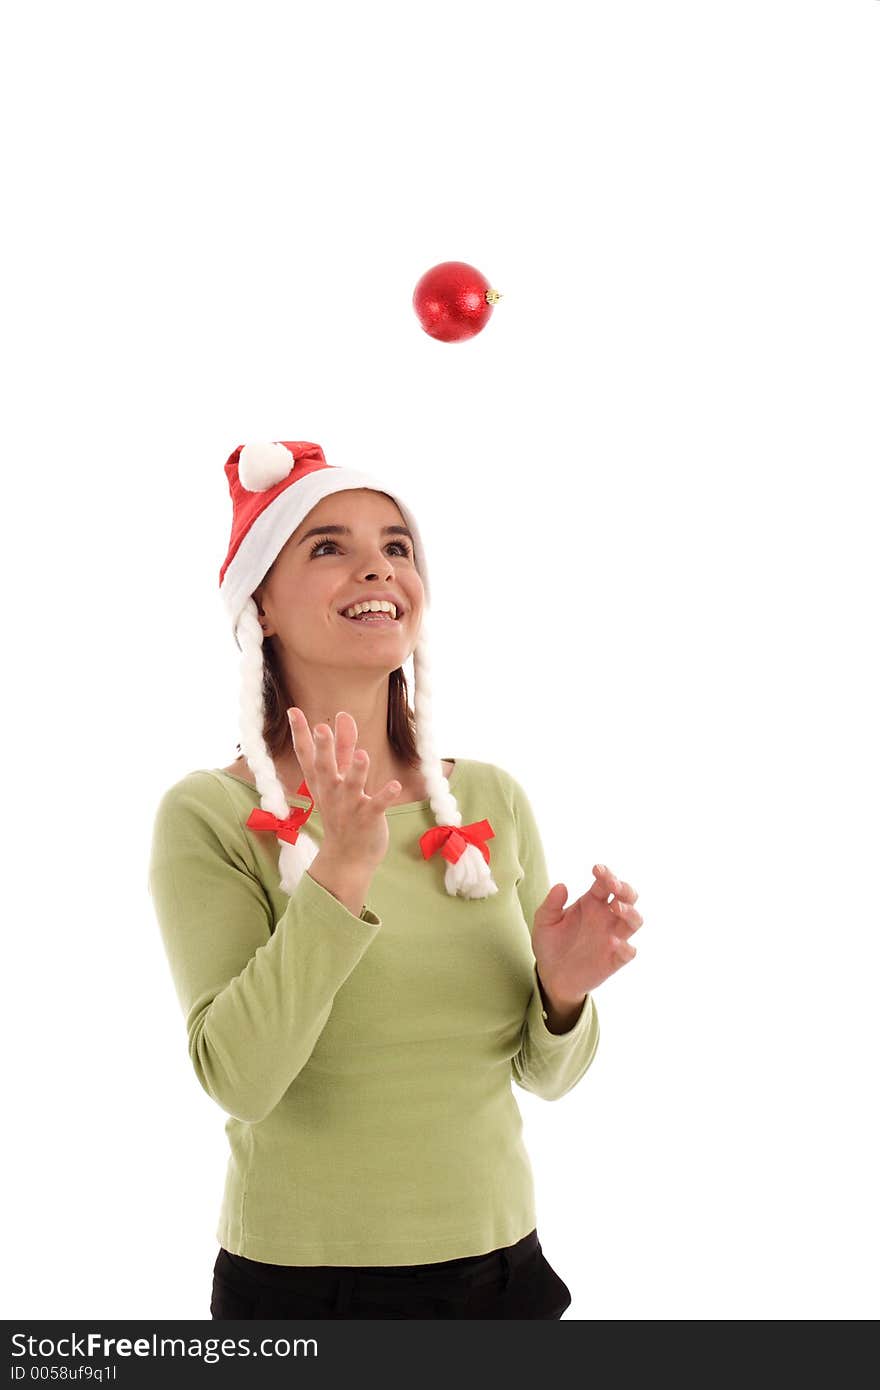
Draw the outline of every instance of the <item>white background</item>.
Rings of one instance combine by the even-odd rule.
[[[776,0],[505,4],[34,4],[7,16],[4,39],[4,518],[6,809],[4,1208],[7,1318],[207,1318],[226,1151],[223,1113],[198,1087],[145,881],[153,813],[162,791],[189,770],[231,762],[237,738],[238,654],[218,596],[232,513],[222,464],[236,444],[260,437],[319,441],[331,461],[380,471],[414,506],[431,564],[435,729],[441,754],[498,762],[523,782],[540,821],[551,877],[579,896],[602,861],[639,890],[638,957],[598,990],[601,1048],[583,1082],[555,1104],[517,1091],[536,1177],[541,1243],[574,1294],[566,1319],[860,1319],[877,1317],[877,725],[878,209],[880,3]],[[504,296],[477,339],[445,346],[423,333],[410,304],[420,274],[448,258],[474,263]]]

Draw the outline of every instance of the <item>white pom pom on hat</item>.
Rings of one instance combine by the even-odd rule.
[[[257,442],[243,446],[239,454],[238,475],[242,487],[251,492],[259,492],[264,491],[281,481],[291,472],[292,466],[291,452],[283,443],[275,442],[271,443]]]

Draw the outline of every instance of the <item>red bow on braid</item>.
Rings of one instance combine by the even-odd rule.
[[[421,836],[419,841],[424,858],[428,860],[438,850],[449,863],[456,863],[469,843],[479,849],[488,865],[490,858],[489,849],[484,842],[495,834],[488,820],[484,820],[461,826],[443,825],[432,827]]]
[[[273,830],[278,837],[292,844],[296,843],[299,831],[314,810],[314,802],[309,793],[304,779],[297,790],[297,794],[308,798],[311,803],[308,809],[292,806],[286,818],[278,818],[272,813],[258,807],[251,812],[246,822],[247,826],[256,830]]]

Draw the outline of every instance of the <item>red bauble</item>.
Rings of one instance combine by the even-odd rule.
[[[423,275],[416,285],[413,296],[413,307],[425,332],[436,339],[445,342],[456,342],[471,338],[483,329],[491,316],[494,304],[503,296],[489,286],[489,282],[475,267],[460,261],[447,261],[434,266]]]

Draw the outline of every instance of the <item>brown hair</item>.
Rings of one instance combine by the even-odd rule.
[[[289,705],[271,637],[266,637],[262,643],[263,661],[263,696],[265,712],[263,734],[270,756],[275,759],[293,745],[287,710]],[[387,730],[392,750],[412,768],[418,768],[420,764],[416,743],[414,714],[409,704],[407,681],[402,667],[390,672]],[[241,744],[236,744],[237,753],[241,756]]]

